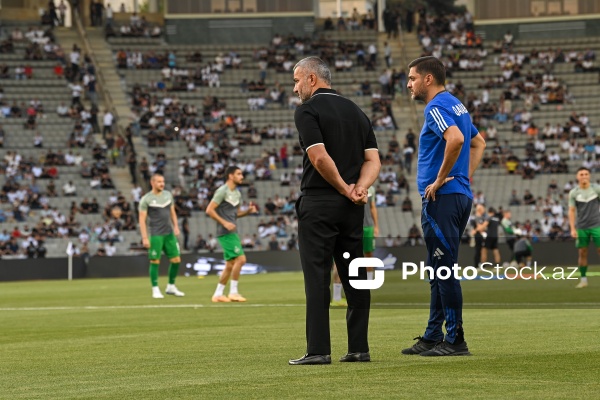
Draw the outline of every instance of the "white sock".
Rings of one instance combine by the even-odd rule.
[[[342,295],[342,284],[340,283],[333,283],[333,301],[341,301]]]
[[[369,280],[373,280],[374,278],[374,271],[367,271],[367,279]]]
[[[217,286],[217,287],[213,296],[214,297],[218,296],[222,296],[223,294],[224,288],[225,290],[225,285],[219,283]]]
[[[158,286],[153,286],[152,288],[153,292],[160,292],[160,290]]]
[[[581,277],[581,282],[586,283],[588,283],[587,277]]]
[[[232,294],[238,294],[238,281],[236,280],[231,280],[230,286],[230,290],[229,293]]]

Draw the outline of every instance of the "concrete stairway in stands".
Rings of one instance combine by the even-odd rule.
[[[115,117],[118,125],[122,128],[123,133],[130,122],[130,113],[129,100],[120,76],[117,73],[114,67],[113,56],[109,46],[104,37],[103,30],[99,28],[88,28],[86,30],[88,41],[93,52],[97,63],[97,67],[101,72],[106,86],[100,89],[108,92],[112,101],[115,113]],[[132,185],[131,184],[131,176],[128,168],[111,167],[111,176],[117,189],[129,200]],[[137,152],[145,148],[134,140],[134,145]],[[137,161],[141,160],[140,154]]]
[[[417,113],[415,116],[414,105],[405,87],[405,93],[396,93],[392,109],[399,129],[396,136],[398,141],[402,146],[406,134],[410,128],[417,134],[421,128],[418,117],[422,111],[417,104]],[[415,47],[418,42],[415,34],[409,34],[403,32],[401,38],[397,38],[387,39],[387,34],[383,33],[379,33],[379,49],[384,49],[384,44],[387,40],[392,49],[392,68],[398,71],[403,70],[408,74],[408,70],[407,66],[409,62],[420,54]],[[419,228],[420,226],[419,218],[421,205],[421,198],[416,189],[415,183],[417,155],[413,154],[412,173],[406,175],[410,185],[413,189],[410,193],[409,197],[413,205],[413,220]],[[407,234],[409,227],[401,227],[405,230],[398,232],[403,235]],[[388,149],[382,149],[384,152]]]
[[[113,53],[109,45],[105,39],[102,29],[87,27],[86,32],[87,38],[97,64],[98,73],[101,73],[104,79],[105,87],[99,88],[108,92],[114,108],[116,121],[123,133],[130,122],[131,111],[129,98],[126,92],[126,87],[123,79],[117,72],[113,58]],[[116,188],[128,198],[132,186],[130,173],[128,168],[111,167],[111,176],[115,184]],[[137,155],[138,164],[143,157],[150,159],[140,138],[134,138],[134,144]],[[69,35],[79,37],[75,29],[71,31],[67,31]],[[102,114],[105,108],[100,108]]]

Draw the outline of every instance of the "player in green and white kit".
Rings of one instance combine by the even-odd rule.
[[[364,257],[372,257],[375,247],[376,238],[379,234],[378,221],[378,216],[375,199],[376,195],[375,189],[372,185],[368,190],[367,202],[365,206],[363,225],[363,247]],[[367,279],[373,279],[374,271],[374,267],[367,267]]]
[[[372,185],[368,190],[367,202],[365,205],[363,224],[363,249],[364,257],[372,257],[375,246],[375,239],[379,234],[378,221],[378,217],[375,199],[376,192],[374,187]],[[334,269],[333,278],[333,296],[331,304],[333,306],[347,306],[347,303],[342,298],[342,284],[338,274],[337,269],[334,262],[333,269]],[[373,267],[367,267],[367,279],[373,279]]]
[[[221,274],[217,288],[212,298],[212,302],[246,302],[245,298],[238,293],[238,282],[241,270],[246,261],[241,242],[237,232],[235,223],[237,218],[258,212],[255,205],[251,203],[248,210],[240,213],[238,209],[241,202],[241,193],[236,187],[242,183],[244,177],[240,168],[236,166],[229,166],[225,172],[227,179],[226,183],[217,189],[206,210],[207,214],[217,222],[217,238],[224,251],[224,257],[227,265]],[[230,276],[232,277],[229,295],[225,297],[223,293]]]
[[[170,260],[169,273],[169,282],[166,288],[166,293],[180,297],[184,296],[183,292],[179,291],[175,285],[175,280],[178,273],[180,262],[180,250],[177,237],[180,233],[172,194],[168,191],[164,190],[165,184],[163,175],[155,174],[150,179],[152,190],[142,197],[139,204],[139,222],[143,246],[149,249],[150,269],[149,269],[152,286],[152,298],[164,298],[158,286],[158,280],[160,260],[163,250]],[[149,237],[146,222],[148,216],[150,220],[150,235]]]
[[[590,183],[590,170],[584,167],[580,167],[577,171],[576,175],[578,186],[572,189],[569,194],[569,220],[572,237],[576,238],[576,245],[578,252],[579,269],[581,274],[581,280],[576,288],[584,288],[588,286],[587,276],[586,278],[588,255],[588,248],[591,237],[599,254],[600,254],[600,201],[599,197],[600,193],[600,185]]]

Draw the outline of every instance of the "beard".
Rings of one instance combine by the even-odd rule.
[[[311,95],[309,94],[299,94],[299,97],[302,103],[304,103],[310,99],[311,97]]]
[[[417,101],[421,101],[424,102],[426,97],[426,93],[422,91],[414,90],[413,90],[412,94],[412,98]]]

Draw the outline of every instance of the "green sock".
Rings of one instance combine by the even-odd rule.
[[[587,269],[589,267],[585,266],[579,266],[579,270],[582,278],[585,277],[586,277]]]
[[[161,264],[150,263],[150,267],[149,270],[151,282],[153,287],[158,286],[159,266]]]
[[[176,277],[177,277],[180,264],[181,263],[171,263],[169,267],[169,272],[168,270],[169,278],[169,284],[174,284],[175,282]]]

